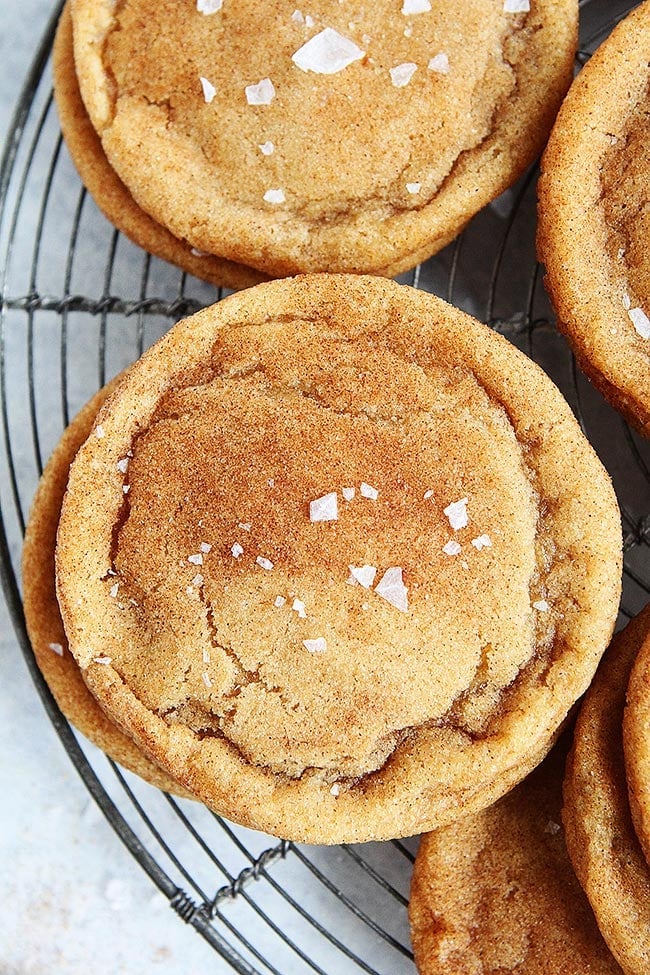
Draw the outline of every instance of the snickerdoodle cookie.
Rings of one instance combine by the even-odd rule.
[[[106,404],[72,467],[58,535],[57,590],[68,641],[90,687],[102,704],[152,757],[209,805],[235,820],[286,837],[326,843],[405,835],[438,826],[495,799],[540,760],[573,702],[585,690],[611,634],[620,592],[620,522],[611,484],[561,395],[540,369],[494,332],[431,295],[371,277],[316,275],[265,284],[235,295],[177,325],[137,363]]]
[[[65,141],[79,175],[91,195],[108,220],[137,245],[200,278],[219,286],[237,289],[255,284],[265,278],[261,273],[226,260],[202,253],[176,237],[140,209],[107,160],[100,141],[89,119],[80,95],[73,57],[72,26],[68,5],[62,12],[55,39],[53,53],[54,92],[61,126]]]
[[[645,638],[640,647],[631,674],[627,691],[627,702],[624,714],[623,735],[628,793],[634,826],[648,863],[650,863],[650,652],[650,611],[647,616],[649,621]]]
[[[638,616],[613,640],[582,706],[575,732],[573,749],[568,762],[564,790],[565,804],[563,814],[567,846],[576,873],[591,903],[600,929],[610,949],[627,975],[646,975],[650,968],[650,871],[635,833],[630,813],[622,743],[622,724],[627,683],[635,658],[650,631],[650,606]]]
[[[409,910],[415,960],[421,975],[551,975],[621,975],[621,970],[602,939],[587,899],[571,868],[560,823],[563,772],[567,741],[565,735],[542,765],[512,792],[487,809],[423,837],[415,863]]]
[[[293,0],[159,3],[151,0],[71,0],[76,70],[84,103],[109,161],[140,207],[177,237],[202,250],[277,276],[304,271],[374,272],[392,276],[411,267],[448,243],[477,211],[511,184],[541,149],[571,79],[577,32],[577,0],[375,0],[369,3],[317,0],[302,12]]]
[[[650,227],[650,2],[645,2],[619,24],[578,76],[564,103],[544,155],[539,190],[539,252],[547,270],[546,284],[558,314],[558,325],[567,336],[582,368],[611,403],[645,434],[650,434],[650,261],[647,244]]]
[[[36,661],[62,712],[83,735],[108,754],[112,759],[163,790],[186,796],[187,792],[168,775],[149,760],[132,741],[110,721],[84,683],[78,666],[68,648],[55,592],[55,541],[61,506],[66,487],[69,467],[79,447],[89,434],[98,410],[108,394],[110,387],[105,387],[78,414],[64,433],[46,467],[33,503],[26,531],[23,553],[23,599],[26,622]]]

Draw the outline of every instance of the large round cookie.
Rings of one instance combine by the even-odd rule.
[[[627,682],[638,650],[648,636],[650,625],[649,606],[628,625],[624,632],[616,636],[583,703],[575,731],[573,750],[569,758],[564,788],[564,819],[567,847],[576,873],[591,903],[601,932],[626,975],[646,975],[650,968],[650,870],[638,842],[631,819],[627,793],[621,730]]]
[[[620,523],[611,484],[558,391],[538,367],[489,329],[430,295],[375,278],[321,275],[274,282],[237,294],[179,324],[139,361],[106,405],[73,466],[57,539],[58,596],[70,645],[94,694],[147,751],[210,805],[235,820],[287,837],[323,843],[405,835],[444,823],[497,797],[539,761],[572,703],[586,688],[611,633],[620,591]]]
[[[224,259],[201,253],[187,243],[175,237],[164,227],[156,222],[138,206],[107,160],[100,141],[89,119],[82,100],[75,71],[72,41],[72,24],[68,5],[65,5],[58,27],[53,48],[54,92],[63,135],[76,168],[85,186],[108,220],[137,245],[200,278],[219,286],[224,286],[235,290],[257,284],[265,275]]]
[[[546,283],[558,315],[558,325],[566,334],[583,369],[612,404],[646,435],[650,434],[650,263],[647,246],[650,221],[650,5],[647,1],[621,22],[578,76],[564,103],[543,158],[539,192],[539,252],[547,270]]]
[[[78,666],[68,648],[55,591],[55,543],[60,510],[67,483],[69,467],[78,449],[89,434],[98,411],[114,383],[96,394],[74,419],[64,433],[46,466],[33,502],[25,534],[22,565],[23,603],[27,628],[37,664],[64,715],[81,733],[118,763],[164,791],[188,797],[187,791],[147,758],[133,742],[110,721],[84,683]]]
[[[196,247],[277,276],[304,271],[374,272],[394,276],[446,245],[480,208],[506,188],[539,153],[571,78],[577,27],[577,0],[531,0],[529,12],[508,12],[513,4],[498,0],[380,0],[367,4],[320,0],[302,12],[292,0],[226,2],[212,14],[191,0],[171,5],[145,0],[72,0],[75,59],[83,99],[110,163],[138,202],[156,221]]]
[[[650,863],[650,626],[649,624],[645,638],[640,647],[631,673],[627,691],[627,701],[624,713],[623,728],[623,740],[628,791],[632,816],[636,832],[649,864]]]
[[[486,810],[423,837],[415,864],[408,908],[415,959],[421,975],[550,975],[621,975],[621,970],[601,937],[588,902],[572,870],[560,824],[562,780],[566,750],[564,737],[543,764],[512,792]]]

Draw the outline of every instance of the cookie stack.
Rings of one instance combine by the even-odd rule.
[[[84,181],[108,218],[137,242],[200,276],[235,288],[264,278],[308,271],[371,273],[393,276],[413,266],[451,241],[474,214],[513,182],[540,152],[571,79],[577,32],[577,1],[569,0],[375,0],[371,5],[320,0],[303,13],[293,1],[195,0],[163,4],[148,0],[71,0],[62,18],[55,51],[55,90],[66,142]]]
[[[620,522],[611,484],[561,396],[543,372],[502,337],[434,297],[375,277],[321,275],[272,282],[238,293],[180,323],[130,369],[102,406],[72,465],[61,514],[46,480],[27,536],[25,574],[27,615],[36,616],[34,563],[41,555],[35,524],[57,525],[56,593],[66,637],[31,626],[33,639],[71,654],[98,704],[150,760],[205,803],[233,820],[286,838],[327,843],[405,836],[438,826],[491,803],[529,772],[550,748],[569,709],[587,687],[611,634],[620,592]]]
[[[561,791],[566,746],[555,750],[546,762],[512,793],[487,811],[424,837],[415,866],[410,911],[416,960],[423,974],[514,971],[535,975],[547,972],[644,975],[650,968],[650,877],[648,831],[647,716],[650,699],[650,610],[648,606],[611,644],[580,711],[566,768],[563,809]]]

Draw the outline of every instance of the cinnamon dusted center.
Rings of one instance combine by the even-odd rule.
[[[113,593],[121,638],[111,650],[113,665],[143,702],[170,722],[183,722],[200,734],[225,736],[248,762],[296,777],[314,767],[328,774],[358,777],[382,765],[411,729],[427,723],[451,723],[472,734],[487,734],[503,693],[541,644],[539,619],[552,614],[541,596],[537,500],[525,456],[502,406],[489,397],[473,373],[459,364],[420,367],[363,336],[355,341],[326,337],[316,323],[272,323],[222,333],[208,373],[164,395],[150,424],[138,434],[124,463],[124,510],[114,533],[113,568],[104,583]]]

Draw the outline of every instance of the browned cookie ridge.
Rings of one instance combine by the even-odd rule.
[[[111,165],[139,204],[154,220],[197,248],[276,276],[307,271],[373,272],[393,276],[431,255],[453,239],[474,214],[515,180],[540,151],[571,79],[577,32],[577,0],[531,0],[529,11],[512,12],[505,0],[376,0],[371,4],[318,0],[304,13],[288,0],[226,2],[212,13],[192,1],[166,5],[151,0],[72,0],[75,60],[83,100]]]
[[[622,739],[622,724],[626,690],[631,670],[640,647],[647,640],[650,624],[650,607],[646,607],[614,640],[582,705],[575,732],[573,749],[568,762],[564,790],[564,818],[567,846],[575,870],[594,910],[601,932],[626,975],[645,975],[650,969],[650,871],[636,836],[629,807]]]
[[[23,600],[26,624],[36,661],[63,714],[87,738],[120,764],[159,788],[183,796],[188,796],[187,791],[147,758],[137,746],[105,714],[83,681],[79,668],[68,648],[55,591],[55,545],[58,522],[70,465],[77,451],[91,430],[96,415],[114,383],[99,392],[78,414],[64,433],[47,464],[31,509],[25,535],[22,566]]]
[[[620,591],[620,522],[611,484],[558,391],[538,367],[489,329],[430,295],[376,278],[316,275],[265,284],[233,296],[179,324],[140,360],[107,403],[73,467],[57,540],[58,595],[71,647],[95,695],[145,749],[206,802],[233,819],[284,836],[322,843],[405,835],[446,822],[497,797],[540,760],[573,702],[585,690],[611,633]]]

